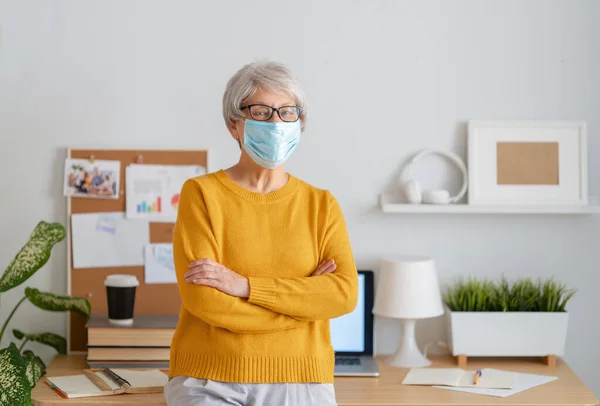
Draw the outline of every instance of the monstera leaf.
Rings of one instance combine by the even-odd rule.
[[[12,261],[11,261],[0,279],[0,292],[4,292],[22,283],[30,277],[48,261],[53,246],[64,239],[66,235],[65,228],[59,223],[48,223],[41,220],[37,225],[29,239]]]
[[[0,350],[0,406],[31,406],[31,386],[26,376],[26,364],[24,360],[21,356],[15,344],[11,343],[7,348]]]
[[[36,384],[41,376],[43,376],[46,372],[46,366],[40,357],[36,356],[33,352],[28,350],[23,353],[22,357],[25,363],[26,370],[25,371],[26,377],[32,389]]]
[[[52,333],[32,334],[27,334],[13,328],[13,335],[18,339],[24,338],[29,341],[41,343],[49,346],[53,348],[60,354],[66,354],[66,339],[58,335]]]
[[[91,311],[91,305],[87,299],[66,295],[61,295],[45,292],[41,292],[37,289],[33,288],[25,288],[25,294],[26,296],[32,304],[44,310],[55,311],[73,311],[81,314],[89,318]]]

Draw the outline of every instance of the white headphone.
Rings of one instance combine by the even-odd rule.
[[[409,203],[414,204],[424,203],[435,204],[448,204],[455,203],[461,199],[465,194],[467,190],[468,180],[467,169],[463,161],[454,153],[429,149],[425,149],[414,156],[407,165],[405,179],[402,185],[403,191]],[[445,157],[449,159],[461,170],[463,181],[461,189],[457,195],[450,197],[448,190],[438,189],[434,189],[422,190],[419,182],[411,178],[411,170],[415,162],[421,158],[431,154],[437,154]]]

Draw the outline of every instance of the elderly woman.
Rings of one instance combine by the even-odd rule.
[[[223,114],[230,133],[241,149],[240,161],[231,168],[188,180],[182,188],[173,242],[175,264],[182,305],[179,321],[171,346],[170,380],[164,391],[168,405],[270,405],[327,406],[336,404],[333,385],[334,353],[330,342],[329,319],[351,312],[355,308],[357,299],[357,272],[342,211],[335,198],[327,191],[316,188],[287,173],[283,165],[299,144],[306,120],[306,106],[297,78],[281,64],[269,62],[247,64],[229,80],[223,99]]]

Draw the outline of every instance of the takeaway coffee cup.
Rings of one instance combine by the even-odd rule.
[[[107,276],[104,283],[106,288],[108,307],[108,316],[110,324],[121,325],[131,325],[133,321],[134,305],[136,288],[139,284],[135,275],[112,274]]]

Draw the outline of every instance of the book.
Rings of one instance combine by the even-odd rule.
[[[515,384],[517,373],[491,369],[483,369],[480,377],[476,385],[474,382],[476,371],[468,371],[457,368],[412,368],[405,377],[402,383],[406,385],[420,385],[443,386],[467,388],[508,389],[512,389]]]
[[[95,346],[155,347],[170,347],[178,320],[178,315],[135,315],[133,325],[129,326],[117,326],[110,324],[106,315],[93,314],[86,324],[88,335],[88,346]]]
[[[135,369],[154,369],[169,370],[171,364],[167,361],[93,361],[87,360],[90,369],[116,368]]]
[[[118,361],[157,361],[168,362],[170,359],[170,347],[160,347],[156,348],[152,347],[94,347],[88,346],[88,354],[87,356],[88,362],[109,361],[117,362]]]
[[[149,393],[161,393],[168,380],[168,376],[164,373],[156,369],[141,371],[122,369],[104,369],[100,371],[82,370],[83,374],[79,375],[48,377],[45,379],[50,383],[50,387],[66,398],[76,398],[102,396],[115,395],[127,393],[136,393],[140,394]]]

